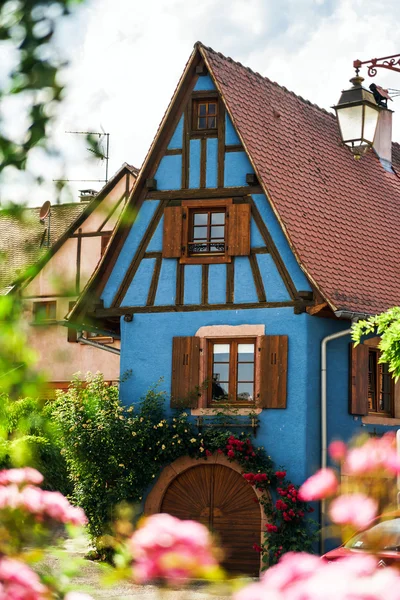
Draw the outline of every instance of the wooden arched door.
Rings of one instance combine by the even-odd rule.
[[[192,519],[200,522],[207,526],[216,536],[225,556],[222,566],[229,572],[257,576],[260,568],[260,554],[253,549],[253,544],[260,544],[261,516],[260,507],[253,489],[238,472],[225,466],[216,464],[212,465],[206,464],[192,467],[180,474],[171,482],[164,495],[160,512],[165,512],[182,519]]]

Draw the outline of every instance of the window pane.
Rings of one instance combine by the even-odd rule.
[[[206,129],[206,124],[207,120],[206,117],[200,117],[198,120],[198,128],[201,129]]]
[[[224,382],[228,382],[229,380],[229,364],[227,363],[214,363],[213,368],[213,381]]]
[[[206,116],[207,112],[207,105],[205,104],[199,104],[198,107],[198,115],[201,116]]]
[[[238,362],[249,362],[254,361],[254,344],[238,344]]]
[[[211,115],[215,115],[216,113],[216,104],[214,103],[210,103],[208,106],[208,114]]]
[[[239,363],[238,366],[238,381],[254,381],[254,363]]]
[[[193,239],[196,240],[202,239],[203,240],[207,239],[207,228],[205,227],[194,227],[193,230]]]
[[[214,363],[219,362],[229,362],[230,345],[228,344],[214,344],[213,349],[213,359]]]
[[[369,410],[374,411],[377,409],[376,404],[376,356],[377,358],[376,352],[371,350],[369,353],[369,362],[368,385],[368,406]]]
[[[253,385],[252,383],[238,383],[237,388],[237,400],[240,401],[244,401],[253,402],[254,398]]]
[[[215,400],[227,400],[228,398],[228,391],[229,386],[228,383],[214,382],[213,380],[212,387],[212,399]]]
[[[194,216],[194,225],[207,225],[208,215],[207,213],[195,213]]]
[[[209,129],[214,128],[216,128],[216,118],[214,117],[208,117],[208,127]]]
[[[220,239],[218,240],[224,239],[225,227],[223,226],[212,226],[211,229],[211,239]]]
[[[223,212],[219,213],[212,213],[211,216],[211,224],[214,225],[223,225],[225,222],[225,213]]]

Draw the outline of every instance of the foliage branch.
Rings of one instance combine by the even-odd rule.
[[[360,343],[363,336],[374,334],[381,337],[379,348],[381,352],[380,357],[380,362],[389,364],[389,370],[393,375],[396,381],[400,378],[400,307],[393,307],[383,313],[368,318],[368,319],[359,321],[352,326],[352,338],[356,346]]]

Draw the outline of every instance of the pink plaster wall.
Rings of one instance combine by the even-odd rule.
[[[106,380],[116,381],[119,376],[119,356],[114,354],[79,343],[67,342],[67,328],[58,324],[38,325],[33,324],[33,304],[40,301],[53,300],[57,302],[57,321],[63,320],[69,310],[69,302],[76,300],[77,238],[69,238],[23,291],[22,295],[25,300],[25,313],[28,324],[28,334],[29,344],[36,353],[38,370],[43,371],[48,382],[61,382],[70,381],[75,373],[81,373],[83,378],[86,372],[101,372]],[[80,227],[83,233],[96,232],[107,216],[126,191],[126,175],[114,187],[99,205]],[[100,236],[82,238],[81,250],[80,290],[82,290],[96,267],[101,257],[101,240]],[[111,231],[123,208],[124,200],[116,210],[111,220],[104,227],[104,231]],[[134,181],[133,177],[129,176],[130,187]],[[112,346],[119,347],[119,342],[115,341]]]

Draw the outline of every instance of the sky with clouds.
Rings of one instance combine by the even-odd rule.
[[[57,41],[60,49],[69,60],[69,66],[62,75],[67,85],[67,93],[52,135],[62,152],[62,158],[44,159],[40,152],[32,156],[29,167],[49,179],[103,179],[105,174],[104,163],[90,159],[82,137],[64,132],[89,130],[110,132],[110,174],[114,174],[124,162],[140,167],[195,42],[199,40],[326,109],[334,105],[353,74],[352,61],[357,58],[366,59],[400,53],[400,43],[397,38],[400,22],[399,0],[201,0],[89,0],[60,26]],[[54,198],[50,184],[37,190],[19,172],[9,175],[9,184],[3,188],[2,196],[35,205]],[[367,86],[373,81],[385,87],[400,88],[400,73],[381,70],[372,81],[364,74]],[[78,198],[78,189],[89,188],[100,189],[103,183],[87,182],[70,183],[70,194],[63,194],[62,201]],[[394,140],[400,140],[400,98],[394,101]],[[16,119],[15,126],[23,129],[23,121]]]

